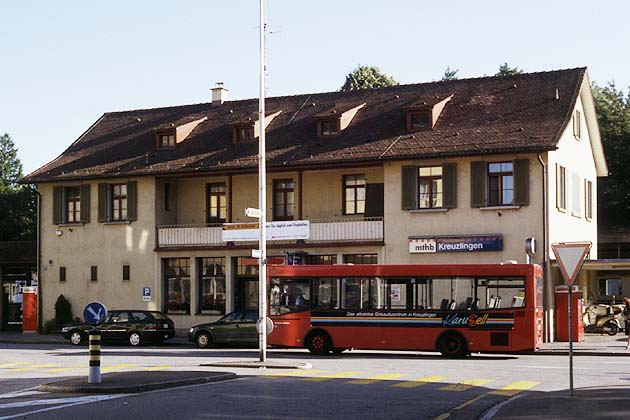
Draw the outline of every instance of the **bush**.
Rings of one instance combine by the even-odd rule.
[[[60,332],[60,325],[57,320],[53,318],[53,319],[46,321],[43,326],[42,331],[45,334],[56,334]]]
[[[55,319],[58,325],[68,324],[73,322],[73,318],[71,304],[61,293],[58,298],[55,304]]]

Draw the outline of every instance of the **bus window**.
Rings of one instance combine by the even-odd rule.
[[[304,309],[310,308],[310,281],[304,279],[296,280],[272,279],[270,283],[270,297],[269,310],[271,315],[277,315]]]
[[[369,285],[370,279],[366,278],[361,279],[359,278],[342,278],[341,281],[342,286],[341,305],[343,309],[365,309],[369,308]]]
[[[386,309],[387,305],[387,283],[385,279],[376,277],[372,279],[371,300],[371,304],[373,309]]]
[[[432,308],[443,310],[470,310],[474,304],[474,278],[464,277],[457,277],[455,278],[436,278],[432,279],[432,295],[433,301]]]
[[[431,294],[432,288],[432,281],[425,279],[415,279],[413,297],[414,305],[414,309],[432,309],[432,298]]]
[[[313,284],[313,292],[312,307],[319,309],[335,309],[339,307],[338,298],[337,279],[325,278],[321,278]]]
[[[476,295],[479,302],[479,309],[497,309],[525,307],[525,281],[521,278],[506,278],[498,279],[477,279]]]

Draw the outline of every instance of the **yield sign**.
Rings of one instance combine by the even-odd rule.
[[[551,244],[552,249],[558,263],[562,275],[566,283],[569,287],[572,286],[576,278],[591,247],[591,242],[574,242],[570,243],[557,243]]]

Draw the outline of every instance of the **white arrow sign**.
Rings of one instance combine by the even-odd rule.
[[[256,218],[260,218],[262,215],[261,210],[256,208],[246,208],[245,211],[245,215],[248,217]]]
[[[562,275],[566,284],[570,287],[572,286],[582,266],[584,261],[590,250],[591,246],[591,242],[575,242],[571,243],[559,243],[551,244],[552,249],[558,263]]]

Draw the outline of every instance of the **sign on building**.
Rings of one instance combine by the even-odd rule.
[[[142,299],[143,301],[148,302],[152,300],[151,289],[150,287],[143,287],[142,290]]]
[[[295,221],[275,221],[266,223],[266,240],[301,240],[310,238],[310,221],[305,221],[297,220]],[[258,223],[227,223],[223,225],[222,234],[222,240],[226,242],[249,241],[257,241],[259,238],[259,227]]]
[[[471,235],[426,236],[421,236],[409,237],[409,253],[429,253],[452,252],[474,252],[497,251],[503,250],[503,238],[501,234],[494,234],[490,235]]]

